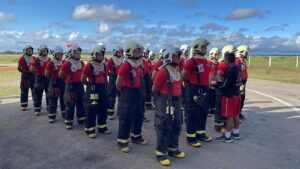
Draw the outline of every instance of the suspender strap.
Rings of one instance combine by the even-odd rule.
[[[116,69],[115,65],[116,67],[116,65],[112,59],[113,74],[114,75],[116,75],[117,74]]]
[[[71,69],[72,65],[69,61],[70,68],[69,66],[70,81],[71,83],[73,80],[73,73]]]
[[[165,66],[164,69],[167,75],[167,79],[168,89],[168,99],[171,99],[172,97],[172,84],[170,74],[167,68]]]
[[[127,61],[127,63],[129,67],[130,81],[130,86],[133,87],[134,87],[134,83],[133,76],[132,67]]]
[[[103,63],[104,69],[103,68],[104,71],[103,76],[105,77],[103,77],[106,85],[107,83],[107,72],[105,63]]]
[[[94,71],[94,66],[90,63],[89,62],[90,66],[90,70],[92,77],[92,85],[95,85],[96,83],[96,77]]]
[[[201,82],[199,69],[197,65],[196,61],[194,58],[192,59],[196,73],[197,81],[198,85],[201,85]]]

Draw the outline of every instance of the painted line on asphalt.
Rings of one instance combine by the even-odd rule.
[[[264,96],[274,100],[283,104],[289,107],[294,111],[297,113],[300,113],[300,109],[285,101],[276,97],[260,92],[255,90],[247,89],[246,90],[248,91]]]

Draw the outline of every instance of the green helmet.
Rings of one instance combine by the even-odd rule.
[[[245,45],[240,45],[237,49],[237,57],[246,58],[247,58],[249,50],[250,49],[249,46]]]
[[[125,53],[126,57],[133,57],[133,51],[136,49],[141,50],[141,45],[136,42],[130,42],[126,44],[125,49]]]
[[[210,44],[206,39],[202,38],[197,38],[192,44],[192,50],[193,54],[201,54],[201,47],[204,46],[208,46]]]
[[[105,53],[106,49],[104,45],[97,45],[93,50],[91,54],[91,58],[92,60],[96,59],[96,53],[98,52],[102,52],[103,56]]]

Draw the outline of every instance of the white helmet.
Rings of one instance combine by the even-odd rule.
[[[212,60],[210,59],[214,59],[217,57],[215,56],[221,53],[219,49],[215,47],[211,49],[209,53],[209,59]]]
[[[51,54],[55,57],[56,52],[57,53],[59,53],[63,54],[64,53],[63,48],[59,46],[55,46],[53,50],[51,50]]]
[[[187,50],[190,50],[190,48],[188,44],[182,44],[180,48],[181,51],[183,52]]]
[[[172,54],[177,54],[179,57],[181,52],[179,48],[173,46],[169,46],[167,47],[166,47],[164,52],[163,53],[163,58],[164,64],[168,64],[173,62],[172,56],[174,55]]]
[[[40,48],[39,46],[38,51],[39,55],[42,49],[46,49],[47,51],[48,52],[49,52],[49,48],[45,45],[43,44],[44,45],[40,45]]]
[[[224,61],[225,57],[226,54],[229,53],[235,53],[236,52],[236,48],[232,45],[225,45],[227,46],[223,47],[222,51],[222,55],[220,59],[218,60],[220,61]]]
[[[245,45],[241,45],[237,48],[237,52],[236,50],[237,57],[246,58],[247,58],[249,50],[250,50],[249,46]]]
[[[103,57],[106,51],[106,49],[104,45],[97,45],[93,50],[91,53],[91,60],[97,59],[96,58],[96,54],[97,52],[101,52],[103,55]]]
[[[166,49],[164,46],[163,49],[162,47],[159,51],[159,55],[158,53],[160,59],[163,58],[164,52]]]

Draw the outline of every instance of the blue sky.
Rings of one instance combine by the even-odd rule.
[[[65,47],[68,42],[80,44],[86,52],[90,51],[96,43],[103,42],[110,50],[118,45],[123,45],[129,41],[136,41],[156,51],[164,44],[173,44],[179,46],[184,43],[191,44],[192,40],[201,37],[207,38],[211,43],[211,47],[217,47],[221,48],[225,45],[230,44],[236,45],[245,44],[249,45],[253,54],[296,54],[300,53],[300,28],[298,19],[300,2],[293,0],[266,0],[264,1],[258,0],[147,0],[75,0],[57,1],[59,0],[46,1],[30,0],[0,0],[0,51],[11,50],[20,51],[25,45],[30,44],[37,48],[40,44],[45,44],[51,47],[58,45]]]

